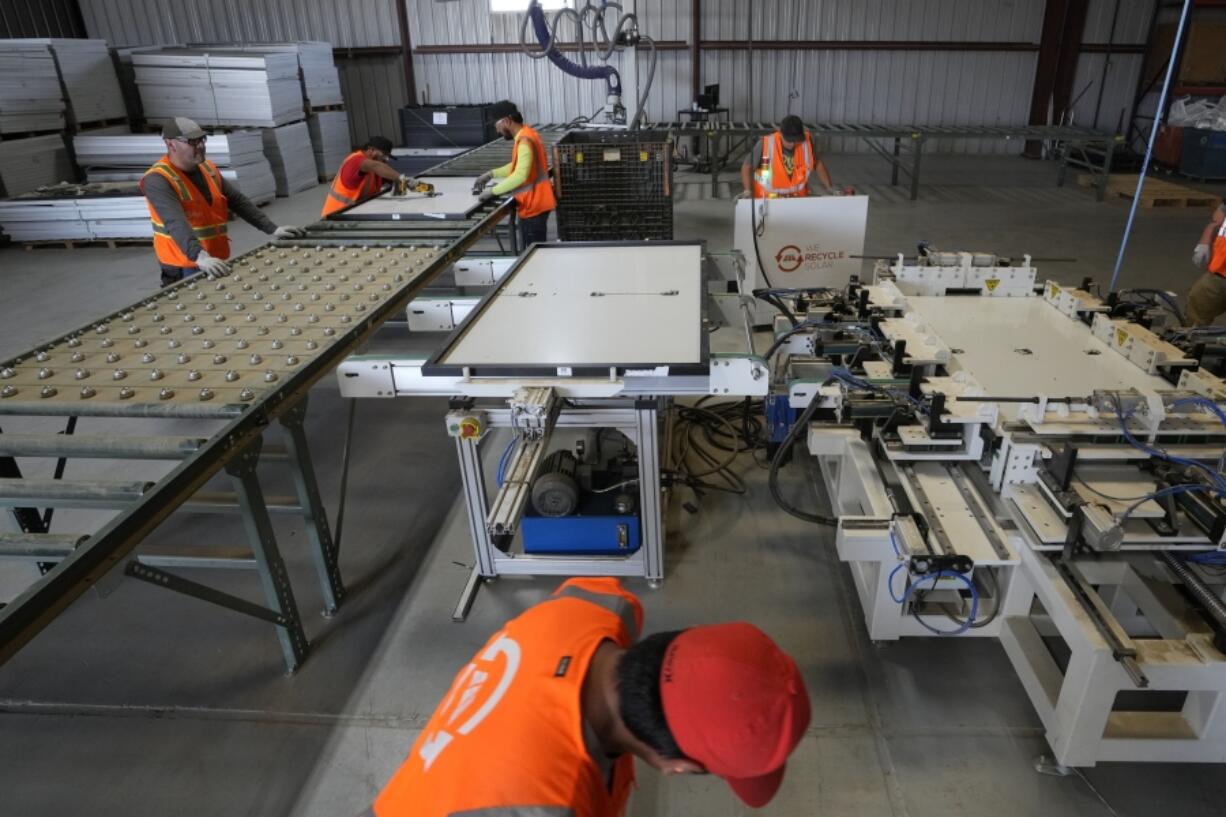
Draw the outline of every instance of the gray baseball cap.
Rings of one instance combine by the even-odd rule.
[[[194,139],[206,136],[205,132],[195,121],[185,117],[176,117],[167,122],[162,129],[162,138],[167,139],[184,138]]]

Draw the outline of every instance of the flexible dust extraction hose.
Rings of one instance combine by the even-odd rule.
[[[643,43],[649,48],[650,57],[646,79],[636,101],[636,114],[629,127],[636,130],[645,118],[645,104],[654,79],[658,58],[656,46],[652,38],[639,34],[636,14],[624,14],[619,3],[603,0],[598,8],[590,2],[580,10],[565,8],[558,11],[550,22],[539,2],[534,0],[523,17],[520,29],[520,43],[522,51],[533,59],[547,58],[556,66],[569,75],[584,79],[605,79],[607,95],[621,98],[622,88],[619,71],[606,63],[619,47],[619,40],[625,34],[631,44]],[[557,29],[563,19],[571,19],[576,27],[579,64],[564,56],[558,47]],[[605,65],[588,65],[584,29],[588,24],[591,29],[590,43],[596,57]],[[619,16],[611,34],[605,22],[605,14],[611,10]],[[527,35],[530,20],[540,49],[529,46]]]
[[[521,24],[520,39],[526,53],[531,57],[537,59],[546,57],[556,66],[569,75],[584,79],[605,79],[609,95],[621,95],[621,85],[620,76],[616,69],[609,65],[591,66],[581,65],[565,57],[556,46],[556,26],[562,17],[573,15],[578,19],[578,15],[573,9],[564,9],[555,17],[551,27],[539,2],[532,2]],[[536,38],[542,48],[538,51],[527,48],[526,33],[528,21],[531,20]],[[582,26],[578,27],[582,38]]]

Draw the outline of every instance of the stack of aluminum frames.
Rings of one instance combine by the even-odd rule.
[[[203,125],[273,127],[304,119],[302,89],[298,76],[298,58],[292,53],[263,53],[254,51],[210,53],[206,50],[168,48],[156,51],[142,49],[131,53],[131,59],[141,97],[144,116],[151,121],[185,115]]]
[[[22,532],[0,534],[0,558],[42,563],[47,574],[0,610],[0,662],[8,659],[78,597],[121,564],[125,574],[274,624],[288,669],[298,668],[309,647],[256,473],[263,431],[275,420],[284,426],[298,501],[280,509],[302,517],[329,612],[345,597],[337,559],[302,431],[307,390],[386,321],[401,314],[409,301],[511,212],[506,204],[486,207],[469,221],[446,224],[388,224],[363,229],[364,242],[356,245],[321,221],[306,239],[268,245],[235,259],[235,275],[212,282],[199,275],[0,364],[0,416],[6,417],[0,437],[0,505],[10,509]],[[188,512],[213,512],[234,501],[196,493],[223,467],[230,477],[251,548],[236,554],[233,548],[145,548],[125,559],[159,523],[186,503]],[[149,463],[142,479],[116,482],[23,478],[17,457],[174,461],[170,471]],[[183,578],[162,568],[219,567],[259,569],[267,607]],[[96,526],[49,532],[40,507],[109,509],[118,513]],[[169,438],[144,434],[141,427],[157,417],[187,420],[191,437]],[[24,432],[20,417],[32,417],[42,433],[50,417],[91,426],[65,435]],[[97,418],[126,418],[121,436],[109,433],[115,424]]]
[[[81,134],[72,139],[77,162],[85,171],[87,182],[138,181],[150,166],[165,154],[165,143],[159,134],[133,134],[113,135]],[[240,130],[225,134],[210,134],[205,155],[219,167],[223,176],[255,203],[264,204],[274,200],[276,193],[276,180],[264,152],[262,132],[255,130]]]
[[[301,41],[295,42],[230,44],[206,43],[190,43],[188,47],[212,53],[292,53],[296,55],[299,67],[304,99],[311,108],[329,107],[343,104],[339,75],[334,62],[332,44],[324,41]]]
[[[98,39],[76,39],[48,38],[44,39],[20,39],[0,40],[0,54],[10,47],[18,48],[36,46],[48,48],[53,55],[68,105],[68,115],[71,126],[103,120],[127,118],[125,104],[107,43]]]
[[[0,49],[0,134],[63,130],[65,105],[54,56],[49,46],[38,44],[14,44],[22,41],[7,41]]]
[[[345,111],[318,111],[310,114],[307,121],[313,149],[317,174],[321,181],[330,180],[338,171],[351,149],[351,141],[348,116]]]
[[[74,241],[150,239],[153,233],[145,199],[136,186],[130,183],[77,185],[65,183],[40,189],[17,198],[0,201],[0,227],[13,241]]]
[[[9,196],[17,196],[47,185],[52,185],[65,181],[75,181],[76,175],[68,148],[61,134],[55,134],[4,141],[0,147],[0,191]]]
[[[297,122],[289,125],[261,130],[265,153],[276,181],[276,195],[284,197],[318,185],[318,175],[307,122]]]

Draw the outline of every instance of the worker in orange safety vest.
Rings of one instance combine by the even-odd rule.
[[[1199,242],[1194,251],[1193,262],[1196,266],[1207,268],[1205,273],[1195,282],[1188,294],[1186,319],[1189,325],[1196,326],[1212,324],[1216,317],[1226,312],[1226,199],[1223,204],[1218,206],[1203,231]]]
[[[326,217],[335,212],[370,199],[382,191],[384,182],[400,182],[411,184],[413,179],[399,172],[387,163],[393,148],[390,140],[382,136],[371,136],[361,147],[346,157],[333,180],[321,211],[321,217]]]
[[[795,662],[761,631],[747,623],[717,624],[638,638],[643,616],[640,602],[613,578],[575,578],[497,631],[458,674],[406,758],[367,813],[380,817],[433,817],[541,815],[552,817],[620,817],[633,788],[635,756],[665,774],[708,773],[723,777],[746,804],[759,808],[772,798],[782,783],[786,761],[804,734],[810,716],[808,695]]]
[[[521,251],[535,243],[547,241],[548,214],[557,208],[557,202],[549,173],[549,165],[543,142],[538,132],[524,123],[523,116],[514,103],[505,100],[492,104],[489,116],[493,117],[495,130],[506,140],[513,140],[511,162],[481,175],[474,184],[473,191],[484,202],[498,196],[509,195],[515,199],[519,224]],[[484,188],[494,179],[499,180],[489,191]]]
[[[206,158],[207,134],[196,122],[185,117],[176,117],[165,124],[161,133],[167,152],[145,172],[138,186],[147,200],[153,231],[153,247],[161,267],[161,285],[166,286],[201,271],[213,278],[229,273],[230,243],[227,224],[231,211],[261,231],[281,239],[299,237],[306,233],[302,228],[276,225],[235,186],[223,178],[217,167]]]
[[[826,193],[831,196],[836,192],[825,164],[815,151],[811,134],[808,133],[799,117],[790,114],[782,120],[777,131],[763,137],[743,163],[741,173],[744,197],[763,198],[802,197],[811,195],[815,182],[819,181]]]

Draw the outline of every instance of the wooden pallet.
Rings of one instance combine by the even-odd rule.
[[[345,110],[344,104],[337,104],[317,106],[312,106],[308,104],[304,106],[304,108],[308,115],[313,113],[328,112],[340,112]]]
[[[7,141],[38,137],[52,135],[63,135],[64,129],[56,129],[54,130],[28,131],[16,132],[8,132],[0,133],[0,141]]]
[[[1140,205],[1147,208],[1214,207],[1222,203],[1222,196],[1147,175],[1139,200]],[[1119,198],[1131,201],[1135,196],[1138,176],[1134,174],[1112,175],[1109,179],[1106,198]],[[1079,187],[1094,188],[1096,181],[1095,177],[1088,174],[1082,174],[1078,176]]]
[[[76,123],[76,131],[79,133],[87,133],[91,131],[122,125],[130,127],[130,120],[126,117],[120,117],[116,118],[105,119]]]
[[[73,240],[12,242],[16,244],[20,243],[25,251],[48,248],[55,249],[65,249],[70,250],[87,247],[106,247],[110,249],[129,246],[152,246],[152,239],[133,238],[125,239],[105,239],[89,240],[83,239]]]

